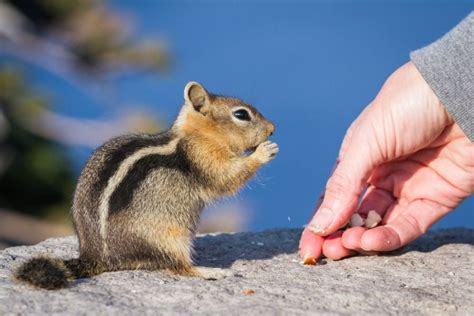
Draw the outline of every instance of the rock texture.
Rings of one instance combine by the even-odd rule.
[[[12,270],[26,259],[45,253],[63,258],[77,256],[77,242],[75,237],[51,239],[34,246],[12,247],[0,252],[0,315],[17,314],[123,314],[127,315],[156,314],[249,314],[253,315],[264,314],[422,314],[426,315],[443,314],[474,315],[474,230],[462,229],[438,230],[427,234],[403,250],[386,255],[367,257],[355,257],[336,262],[323,260],[318,266],[302,266],[296,252],[300,230],[294,229],[286,229],[251,233],[222,234],[202,236],[196,239],[197,261],[199,265],[231,269],[235,276],[215,281],[208,281],[178,277],[157,271],[129,271],[106,273],[93,278],[75,281],[71,288],[58,291],[37,290],[11,281]]]

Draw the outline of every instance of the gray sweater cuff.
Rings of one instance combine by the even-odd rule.
[[[465,19],[452,30],[440,39],[426,47],[415,51],[410,54],[411,60],[442,103],[450,115],[463,131],[470,140],[474,143],[474,12],[471,12]]]

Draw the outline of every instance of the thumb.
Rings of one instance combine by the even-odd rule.
[[[346,149],[344,154],[334,170],[328,181],[325,189],[324,198],[321,204],[317,210],[308,227],[312,231],[321,236],[326,236],[336,231],[348,222],[358,203],[359,197],[362,191],[365,187],[370,174],[374,168],[376,159],[372,156],[373,151],[370,146],[371,141],[359,141],[361,138],[354,135]]]

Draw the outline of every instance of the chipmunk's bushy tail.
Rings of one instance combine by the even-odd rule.
[[[86,261],[79,258],[66,260],[56,258],[41,257],[30,260],[20,266],[15,272],[14,277],[19,281],[24,282],[39,288],[50,290],[54,290],[68,287],[71,281],[78,278],[88,277],[102,273],[104,270],[96,263]]]

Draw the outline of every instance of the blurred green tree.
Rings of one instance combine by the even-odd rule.
[[[0,2],[0,54],[41,65],[49,60],[58,65],[56,75],[87,75],[92,81],[98,73],[107,73],[130,69],[141,70],[164,71],[169,64],[169,55],[163,45],[156,40],[134,41],[123,19],[99,0],[9,0]],[[32,88],[23,73],[11,65],[10,59],[1,61],[0,70],[0,207],[40,216],[64,217],[69,207],[74,186],[74,174],[63,147],[70,139],[66,139],[53,127],[68,124],[81,128],[81,124],[75,124],[74,119],[55,114],[52,110],[52,99]],[[133,126],[138,122],[155,130],[157,124],[137,114]],[[116,133],[117,129],[112,129],[109,134]]]
[[[0,69],[0,86],[1,124],[2,130],[0,136],[0,159],[1,163],[0,172],[0,207],[11,209],[37,215],[53,215],[63,214],[69,202],[74,183],[70,163],[57,143],[33,133],[21,124],[20,115],[36,116],[40,110],[48,106],[48,99],[36,94],[30,90],[19,72],[11,68]]]

